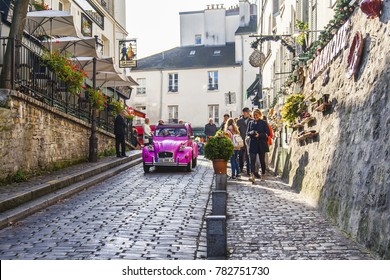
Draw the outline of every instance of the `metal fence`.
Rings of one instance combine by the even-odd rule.
[[[29,45],[16,40],[13,44],[14,48],[11,66],[11,78],[12,87],[16,90],[72,116],[89,123],[91,122],[91,106],[88,100],[88,96],[83,92],[79,95],[72,94],[67,91],[67,85],[57,77],[57,74],[45,66],[41,57],[42,49],[31,46],[31,41]],[[97,120],[97,126],[102,129],[113,134],[114,128],[114,119],[111,108],[108,107],[98,113]],[[2,55],[4,55],[8,39],[3,37],[1,40]],[[130,134],[132,130],[132,122],[128,120],[128,130]],[[129,134],[127,140],[131,139]]]

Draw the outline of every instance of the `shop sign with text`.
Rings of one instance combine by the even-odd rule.
[[[309,71],[309,78],[312,83],[340,53],[342,49],[346,48],[348,44],[348,33],[350,26],[350,21],[348,20],[338,31],[331,41],[323,48],[321,52],[313,61],[310,66]]]

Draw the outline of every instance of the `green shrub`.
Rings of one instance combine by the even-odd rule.
[[[26,171],[22,170],[19,170],[14,173],[9,175],[6,177],[0,180],[0,186],[15,183],[24,182],[28,180],[28,175],[29,175]]]
[[[220,131],[217,135],[208,140],[208,141],[205,146],[204,150],[205,158],[210,159],[208,160],[222,159],[226,161],[230,160],[234,152],[234,147],[232,141],[221,132]]]
[[[22,170],[18,170],[12,177],[12,181],[15,182],[23,182],[27,181],[28,177],[27,173],[26,172]]]
[[[116,155],[116,151],[115,148],[107,148],[109,149],[105,149],[103,152],[99,153],[99,158],[110,156],[112,156]]]

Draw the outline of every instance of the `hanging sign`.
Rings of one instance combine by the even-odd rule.
[[[323,48],[321,52],[313,61],[310,66],[309,71],[309,76],[310,82],[314,83],[313,82],[340,53],[342,49],[346,48],[348,44],[348,33],[350,25],[350,20],[348,20],[338,31],[329,43]]]
[[[137,65],[137,43],[135,39],[130,39],[132,40],[120,40],[119,43],[119,49],[120,47],[119,54],[120,54],[119,59],[119,67],[122,68],[135,68]]]
[[[382,8],[382,0],[363,0],[360,4],[360,8],[364,14],[366,14],[369,19],[372,19],[380,16]]]
[[[81,15],[81,31],[82,35],[88,37],[92,37],[92,22],[86,15],[82,14]]]

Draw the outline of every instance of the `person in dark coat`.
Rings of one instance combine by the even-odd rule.
[[[248,107],[244,107],[242,111],[242,117],[237,121],[237,125],[241,136],[244,141],[246,137],[246,133],[248,128],[249,123],[253,120],[250,116],[250,110]],[[249,156],[247,153],[247,146],[245,141],[244,142],[244,147],[241,148],[239,152],[239,165],[241,172],[243,169],[244,165],[244,161],[246,161],[247,175],[250,175],[250,161]]]
[[[125,137],[126,125],[124,117],[125,113],[124,109],[123,111],[120,112],[115,119],[114,125],[115,143],[116,153],[117,157],[127,157],[125,151],[126,146],[125,143]]]
[[[223,131],[225,127],[226,122],[227,122],[230,117],[230,115],[226,113],[224,114],[224,118],[223,122],[219,128],[219,130]]]
[[[209,121],[210,122],[205,125],[204,133],[206,136],[206,138],[207,140],[215,135],[218,129],[216,125],[213,123],[213,119],[211,118],[210,117]]]
[[[260,178],[259,174],[255,172],[256,157],[259,155],[260,163],[261,165],[262,175],[264,175],[266,171],[265,157],[265,153],[270,151],[267,143],[268,141],[268,137],[270,133],[267,123],[262,119],[262,112],[258,109],[254,109],[253,114],[254,120],[249,123],[248,128],[247,134],[250,138],[249,150],[251,163],[251,174],[249,179],[253,184],[255,181],[255,177]]]

